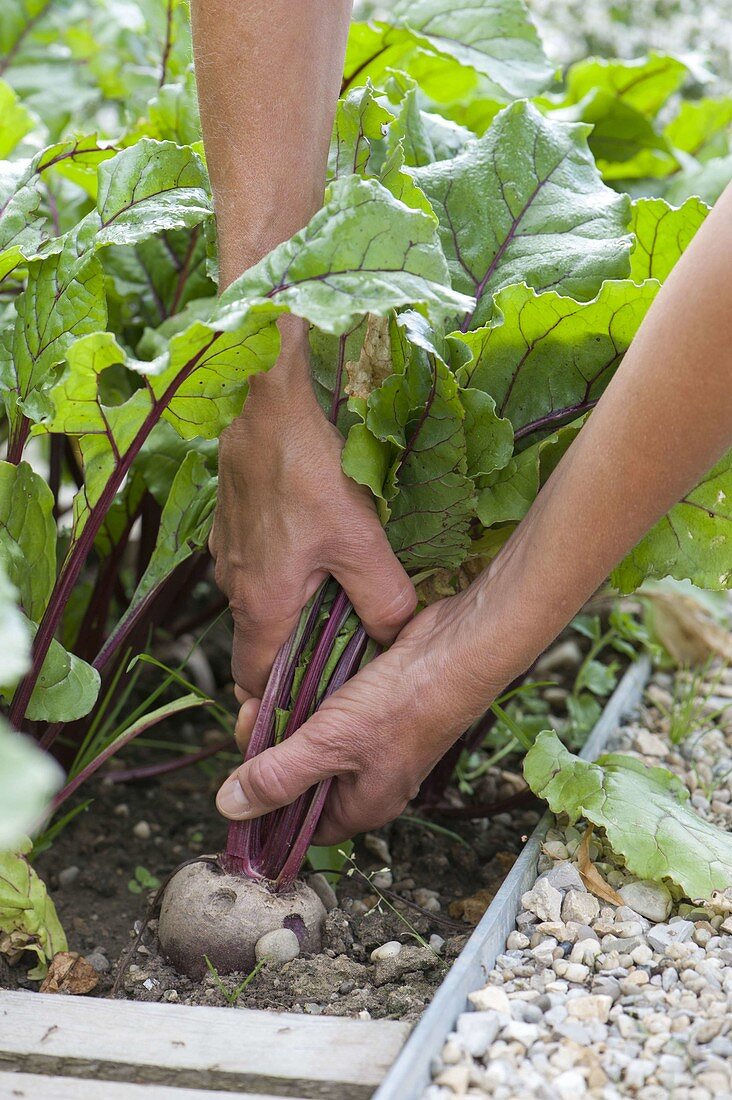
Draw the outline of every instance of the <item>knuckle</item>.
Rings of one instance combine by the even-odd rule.
[[[417,595],[412,583],[405,582],[384,598],[377,609],[376,617],[381,625],[386,628],[397,630],[414,614],[417,606]]]
[[[229,593],[230,608],[236,626],[242,629],[252,626],[256,627],[271,626],[275,628],[282,623],[287,621],[300,611],[301,603],[299,595],[287,585],[282,586],[275,592],[265,583],[258,583],[256,577],[250,576],[243,582],[239,581],[235,593]]]
[[[279,754],[275,752],[266,752],[253,758],[244,777],[243,788],[252,796],[254,803],[265,804],[284,805],[292,801],[291,788],[287,769],[280,760]]]
[[[317,731],[303,730],[303,739],[311,752],[320,758],[328,760],[334,775],[361,771],[369,759],[368,744],[371,736],[366,729],[366,724],[356,718],[350,718],[344,722],[343,715],[335,710],[331,713],[325,704],[318,712]]]

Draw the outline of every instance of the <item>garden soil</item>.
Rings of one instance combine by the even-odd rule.
[[[125,970],[118,995],[139,1000],[262,1008],[310,1013],[413,1020],[419,1016],[511,866],[539,816],[536,802],[476,823],[440,821],[458,836],[449,836],[407,818],[361,840],[353,853],[355,868],[335,881],[337,904],[328,914],[322,953],[259,970],[237,998],[234,992],[248,975],[208,975],[196,982],[175,973],[158,952],[153,918]],[[215,812],[212,799],[224,773],[211,764],[162,777],[153,782],[125,784],[98,783],[85,791],[94,803],[68,826],[36,864],[49,886],[68,936],[70,949],[90,959],[100,975],[93,996],[109,996],[122,957],[128,953],[155,891],[146,886],[138,893],[135,877],[149,883],[148,875],[162,880],[179,862],[223,848],[226,825]],[[494,768],[477,793],[480,802],[509,798],[523,785],[520,777]],[[20,966],[0,971],[0,984],[35,989]],[[370,957],[373,950],[395,939],[403,945],[398,955],[375,962]]]

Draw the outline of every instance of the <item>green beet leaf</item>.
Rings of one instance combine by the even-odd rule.
[[[51,799],[61,786],[63,779],[63,772],[49,754],[40,749],[30,738],[12,731],[4,721],[0,718],[0,853],[14,849],[27,834],[37,827]]]
[[[437,158],[432,138],[429,132],[426,118],[420,106],[420,95],[417,83],[405,73],[394,72],[387,81],[385,89],[388,102],[395,116],[387,131],[386,142],[387,150],[391,153],[397,144],[402,144],[405,164],[411,167],[416,167],[433,162]]]
[[[31,846],[27,839],[18,851],[0,852],[0,952],[15,957],[25,951],[35,953],[39,962],[29,973],[29,977],[40,980],[45,974],[47,966],[57,952],[67,951],[67,942],[53,903],[43,882],[25,857]]]
[[[269,302],[259,302],[227,318],[230,328],[225,331],[197,321],[171,339],[168,351],[150,364],[129,359],[110,333],[99,333],[79,339],[68,352],[66,368],[48,396],[53,411],[39,426],[39,430],[79,436],[86,483],[75,496],[73,538],[77,539],[114,472],[124,468],[130,448],[138,449],[161,418],[167,420],[184,439],[216,437],[241,410],[250,375],[273,365],[279,348],[279,334],[274,322],[280,310]],[[121,405],[104,405],[99,382],[109,368],[121,364],[146,383]]]
[[[389,124],[395,118],[386,107],[377,102],[373,87],[369,81],[365,85],[353,88],[339,101],[334,122],[334,130],[329,157],[328,168],[330,176],[334,178],[353,174],[372,175],[368,165],[373,152],[384,140]]]
[[[633,203],[631,228],[635,236],[635,242],[631,256],[631,278],[639,282],[646,279],[664,281],[694,236],[706,217],[710,208],[698,198],[690,198],[679,208],[671,207],[664,199],[640,199]]]
[[[429,565],[457,566],[463,561],[469,546],[469,524],[475,513],[474,475],[489,472],[508,461],[512,447],[511,425],[497,416],[494,403],[480,392],[461,390],[439,351],[438,342],[420,314],[403,314],[396,335],[402,346],[392,347],[397,370],[364,400],[350,403],[362,420],[350,429],[343,455],[344,470],[355,480],[370,487],[378,501],[392,547],[407,567],[416,568]]]
[[[184,458],[173,481],[161,515],[157,539],[150,560],[130,602],[130,611],[156,591],[169,574],[196,551],[205,547],[211,529],[216,498],[217,479],[209,474],[204,457],[195,451],[190,451]]]
[[[517,522],[527,513],[538,493],[541,485],[545,483],[562,456],[574,440],[584,421],[583,417],[578,419],[514,455],[506,465],[485,477],[478,478],[477,516],[486,528],[498,523]]]
[[[552,76],[552,69],[545,57],[537,33],[521,0],[505,0],[499,5],[481,0],[462,9],[441,0],[399,0],[389,7],[389,23],[355,24],[351,27],[345,64],[345,85],[368,76],[377,84],[382,84],[390,69],[401,69],[416,77],[425,91],[438,102],[458,101],[476,88],[480,77],[493,94],[504,101],[516,96],[535,95],[546,87]]]
[[[163,84],[148,106],[149,136],[159,140],[171,140],[180,145],[191,145],[201,140],[201,127],[194,73],[190,71],[185,74],[181,83]]]
[[[0,57],[7,59],[6,64],[12,60],[24,38],[33,26],[43,15],[54,0],[4,0],[3,7],[3,17],[0,26]]]
[[[17,590],[8,578],[6,549],[2,548],[0,552],[0,682],[13,687],[30,666],[31,634],[24,616],[17,605]]]
[[[530,448],[511,458],[505,467],[482,479],[477,504],[477,514],[483,526],[487,528],[497,523],[516,522],[523,518],[531,506],[539,490],[539,472],[536,448]]]
[[[679,886],[691,900],[708,899],[714,890],[723,890],[732,885],[732,835],[697,817],[688,804],[688,792],[678,778],[664,768],[646,766],[636,759],[618,754],[606,754],[596,763],[585,762],[563,747],[555,732],[543,731],[524,759],[524,775],[532,791],[547,802],[554,813],[566,813],[574,824],[580,817],[603,829],[615,853],[621,856],[630,872],[642,879],[667,880]]]
[[[107,319],[103,273],[99,260],[92,256],[80,258],[78,252],[79,243],[73,233],[60,251],[30,265],[27,288],[20,297],[9,359],[0,363],[0,377],[7,385],[5,396],[6,410],[12,426],[16,426],[22,414],[35,411],[27,399],[37,390],[51,382],[53,369],[62,361],[68,348],[77,337],[103,329]]]
[[[711,205],[715,203],[732,179],[732,152],[698,164],[694,163],[674,176],[664,192],[664,196],[670,204],[679,205],[690,196],[695,196]]]
[[[673,147],[702,161],[725,155],[730,151],[729,142],[729,129],[732,124],[732,97],[728,96],[720,99],[685,100],[680,104],[678,112],[665,128],[664,133],[669,142]]]
[[[12,586],[17,590],[21,606],[30,619],[38,622],[45,609],[56,578],[56,523],[53,516],[54,499],[51,491],[43,478],[25,461],[16,465],[0,461],[0,562]],[[0,681],[7,686],[14,682],[14,677],[7,678],[0,672]]]
[[[591,93],[598,89],[607,92],[647,117],[655,117],[663,105],[681,86],[686,78],[688,70],[682,61],[672,56],[652,53],[648,56],[630,60],[594,58],[586,59],[571,66],[567,74],[565,103],[577,103]]]
[[[257,297],[268,298],[330,333],[345,333],[363,313],[386,314],[391,308],[420,302],[438,314],[469,310],[472,302],[463,294],[450,290],[448,270],[432,217],[422,211],[409,208],[376,181],[352,176],[334,181],[327,192],[325,205],[302,231],[278,247],[238,279],[222,295],[218,321],[224,321],[242,308],[241,302]]]
[[[155,428],[144,445],[133,468],[140,476],[145,486],[162,509],[169,496],[174,479],[186,456],[191,450],[191,443],[186,441],[165,421],[161,421]],[[217,442],[198,440],[195,445],[195,449],[205,460],[209,471],[213,473],[216,469],[217,453]]]
[[[574,106],[557,111],[554,115],[566,121],[580,121],[592,125],[592,131],[588,138],[588,144],[597,162],[597,166],[605,180],[625,180],[664,177],[679,168],[679,163],[667,138],[655,126],[653,121],[627,101],[602,88],[595,88]]]
[[[170,141],[159,142],[143,137],[137,143],[100,165],[97,207],[100,219],[97,246],[112,243],[129,245],[165,230],[191,228],[211,216],[212,210],[205,170],[200,157],[188,147],[181,147]]]
[[[42,214],[42,197],[36,181],[29,182],[26,177],[27,169],[23,162],[0,162],[0,281],[6,279],[24,259],[36,253],[44,238],[44,218]]]
[[[493,320],[488,325],[458,337],[472,352],[471,360],[457,370],[461,384],[481,390],[493,397],[500,416],[510,419],[519,439],[531,437],[532,432],[546,430],[583,412],[601,395],[637,330],[659,287],[652,280],[639,286],[629,281],[606,281],[593,301],[581,303],[550,290],[540,294],[522,283],[507,287],[496,294]]]
[[[546,118],[530,103],[518,102],[500,112],[484,137],[468,146],[459,156],[414,171],[415,179],[429,199],[439,219],[441,239],[449,265],[454,289],[477,297],[477,308],[466,315],[462,329],[477,327],[491,317],[492,295],[508,283],[525,282],[535,289],[556,288],[581,300],[595,296],[603,280],[627,275],[630,240],[624,233],[629,214],[629,201],[603,185],[585,141],[590,128],[583,124],[570,124]]]
[[[474,484],[467,475],[466,441],[463,426],[464,413],[458,395],[457,384],[445,364],[436,358],[430,362],[416,357],[402,374],[392,375],[369,399],[365,426],[381,447],[373,448],[383,463],[385,478],[380,495],[387,503],[388,522],[386,529],[392,547],[406,567],[460,565],[469,548],[469,522],[475,511]],[[354,480],[374,486],[376,479],[370,471],[366,474],[356,463],[349,436],[343,456],[344,469]]]
[[[8,157],[20,142],[36,125],[36,121],[31,113],[23,106],[14,90],[5,81],[0,81],[0,159]]]
[[[195,322],[170,340],[167,353],[149,369],[138,363],[136,368],[146,375],[153,398],[160,407],[163,418],[173,426],[183,439],[217,439],[223,430],[240,412],[248,390],[248,380],[253,374],[270,369],[279,353],[279,335],[275,322],[280,310],[267,301],[255,303],[228,320],[232,326],[230,330],[215,317],[211,323]]]
[[[447,0],[396,0],[389,12],[391,23],[404,24],[423,35],[434,49],[453,57],[463,65],[470,67],[488,78],[494,86],[512,97],[535,94],[545,88],[552,76],[552,68],[545,57],[539,37],[522,0],[504,0],[499,5],[484,1],[458,8]]]
[[[45,241],[45,251],[59,251],[62,247],[62,239],[49,243],[57,231],[43,206],[43,197],[40,185],[45,173],[51,171],[65,176],[82,186],[94,199],[96,195],[96,171],[99,164],[114,154],[114,150],[100,144],[94,134],[56,143],[39,152],[31,161],[0,162],[0,280],[6,278],[23,260],[37,257],[41,246]]]
[[[96,669],[66,649],[55,638],[51,644],[26,711],[26,718],[32,721],[55,722],[71,722],[83,717],[91,711],[98,697],[100,685],[100,676]],[[31,629],[35,635],[34,625]]]
[[[644,579],[670,576],[678,580],[687,579],[699,587],[718,591],[732,586],[732,451],[729,451],[692,491],[688,493],[651,530],[636,546],[611,575],[612,582],[623,594],[635,590]]]

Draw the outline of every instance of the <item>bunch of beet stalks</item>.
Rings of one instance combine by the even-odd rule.
[[[328,696],[335,692],[367,661],[375,655],[378,647],[367,636],[346,595],[334,580],[325,581],[303,613],[296,629],[277,655],[264,693],[245,757],[248,760],[293,735],[311,716]],[[302,795],[292,804],[251,821],[233,822],[229,829],[227,845],[220,862],[227,872],[257,881],[266,880],[275,891],[285,890],[294,882],[305,858],[326,799],[331,781],[326,780]]]

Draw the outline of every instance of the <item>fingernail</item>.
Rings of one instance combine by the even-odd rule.
[[[233,775],[224,783],[217,794],[216,803],[219,810],[225,817],[236,818],[243,817],[250,813],[252,806],[243,791],[237,775]]]

